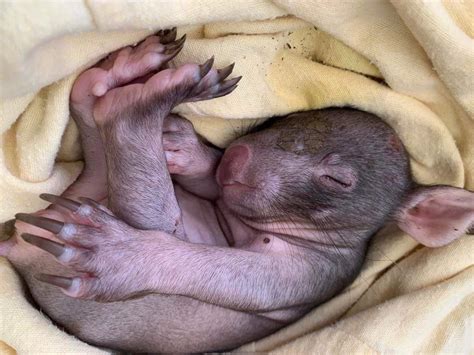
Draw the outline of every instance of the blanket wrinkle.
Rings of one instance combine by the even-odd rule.
[[[214,100],[180,105],[174,110],[192,121],[197,131],[213,144],[224,147],[251,127],[269,117],[297,111],[336,106],[351,106],[374,113],[394,128],[406,147],[416,181],[425,184],[446,184],[474,190],[474,28],[474,6],[468,1],[432,0],[355,0],[340,2],[315,0],[175,1],[135,2],[125,1],[78,0],[67,2],[38,2],[25,0],[0,2],[0,187],[0,223],[9,220],[18,212],[33,212],[46,206],[37,196],[44,192],[59,194],[77,177],[83,166],[77,128],[70,118],[68,103],[70,90],[77,75],[113,50],[136,43],[161,28],[177,26],[179,34],[188,33],[187,43],[172,65],[203,61],[214,55],[217,68],[235,62],[234,76],[243,75],[238,88],[230,95]],[[431,249],[421,246],[394,226],[389,225],[374,236],[362,272],[355,281],[336,297],[320,305],[299,320],[272,335],[241,347],[238,351],[267,351],[280,354],[421,352],[428,353],[468,353],[474,351],[472,332],[474,325],[474,240],[466,236],[443,248]],[[106,354],[112,351],[91,346],[64,332],[27,301],[21,281],[7,260],[0,257],[0,353]]]

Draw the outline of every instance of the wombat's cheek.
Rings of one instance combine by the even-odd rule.
[[[236,183],[229,185],[222,186],[222,199],[232,211],[244,217],[246,216],[251,217],[267,216],[272,211],[276,208],[276,202],[278,198],[280,187],[280,183],[277,176],[268,176],[265,174],[260,174],[258,179],[253,179],[252,167],[249,167],[248,175],[249,177],[249,182],[252,186]]]

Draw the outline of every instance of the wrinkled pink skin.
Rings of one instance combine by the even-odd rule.
[[[57,235],[17,220],[15,235],[7,241],[0,243],[0,252],[8,258],[23,277],[39,307],[68,331],[91,344],[129,351],[197,352],[232,348],[270,333],[299,317],[317,302],[302,283],[303,293],[285,292],[284,297],[279,297],[279,288],[292,289],[302,282],[310,283],[313,272],[307,273],[304,259],[294,257],[291,246],[273,236],[272,225],[249,226],[234,216],[226,205],[231,204],[237,191],[246,191],[247,187],[231,181],[228,173],[217,185],[213,175],[221,155],[219,151],[204,145],[195,134],[190,123],[173,115],[164,120],[163,142],[169,170],[174,175],[176,198],[180,208],[176,209],[171,195],[167,213],[175,216],[184,227],[173,235],[157,230],[139,230],[116,218],[110,210],[103,210],[84,204],[75,214],[55,205],[34,214],[71,223]],[[149,38],[136,49],[126,48],[112,55],[98,66],[83,73],[76,81],[71,96],[71,110],[81,132],[86,166],[80,177],[61,196],[77,200],[81,195],[107,204],[107,177],[104,147],[96,127],[106,127],[108,122],[135,105],[161,93],[167,93],[182,82],[195,80],[200,69],[191,63],[176,70],[163,70],[151,77],[142,79],[151,71],[159,69],[166,60],[157,36]],[[67,251],[57,259],[23,240],[21,233],[28,233],[67,244]],[[33,276],[39,273],[80,277],[66,290],[38,281]],[[164,118],[172,107],[188,99],[173,97],[163,99],[158,117]],[[122,302],[101,303],[84,299],[119,301],[147,291],[154,293]],[[146,148],[160,132],[151,132],[142,143]],[[213,68],[203,81],[212,81],[218,74]],[[138,84],[113,89],[139,77]],[[215,203],[211,201],[222,195],[222,190],[228,191],[228,200],[222,197]],[[144,196],[132,196],[140,214],[140,199]],[[109,207],[116,213],[121,211],[117,204]],[[231,166],[222,166],[221,171],[233,170]]]
[[[42,196],[54,205],[32,215],[18,215],[12,237],[0,243],[0,255],[6,256],[23,277],[36,303],[56,322],[77,337],[94,345],[135,352],[198,352],[230,349],[269,334],[300,317],[313,307],[327,300],[351,282],[361,268],[369,238],[388,220],[397,215],[399,226],[425,245],[437,246],[449,243],[474,225],[473,193],[450,187],[418,187],[411,179],[407,154],[392,129],[371,114],[349,109],[331,109],[296,113],[280,119],[263,129],[237,139],[223,152],[205,144],[196,134],[190,122],[169,112],[181,102],[204,100],[226,95],[234,89],[239,78],[226,80],[233,66],[218,70],[212,69],[212,60],[202,66],[188,64],[176,69],[167,69],[165,64],[181,50],[185,39],[175,41],[176,32],[172,30],[148,38],[136,47],[119,50],[77,78],[71,94],[71,112],[80,131],[86,167],[78,179],[62,195],[63,201],[53,196]],[[56,221],[40,220],[39,215]]]
[[[224,80],[233,68],[211,69],[212,61],[203,66],[188,64],[176,69],[166,69],[165,64],[183,48],[184,40],[175,41],[175,31],[149,37],[135,48],[124,48],[79,76],[71,92],[71,112],[79,128],[84,149],[85,169],[75,183],[61,195],[65,198],[82,201],[64,209],[59,202],[34,214],[63,222],[34,227],[30,216],[18,216],[13,236],[0,244],[0,255],[5,255],[24,278],[35,301],[52,319],[83,340],[95,345],[135,352],[197,352],[229,349],[271,333],[301,316],[314,306],[328,299],[353,280],[361,266],[369,238],[397,211],[405,198],[410,197],[399,215],[399,225],[427,246],[445,245],[474,224],[473,193],[449,187],[425,187],[409,195],[415,185],[411,180],[407,156],[401,143],[392,130],[370,114],[348,109],[333,109],[293,114],[260,131],[237,139],[224,153],[203,143],[189,122],[169,112],[181,102],[204,100],[225,95],[234,89],[238,79]],[[68,277],[55,280],[56,286],[34,279],[39,273]],[[436,237],[431,226],[448,228]],[[83,196],[100,202],[104,205],[79,198]],[[450,211],[449,220],[443,219],[446,210]]]

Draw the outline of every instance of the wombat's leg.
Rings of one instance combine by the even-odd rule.
[[[93,107],[104,88],[107,90],[141,77],[146,74],[157,70],[179,53],[184,44],[185,36],[176,41],[176,29],[159,31],[156,35],[147,38],[135,47],[127,47],[116,51],[93,67],[80,74],[73,85],[70,98],[70,108],[72,116],[78,127],[84,153],[85,166],[80,176],[61,196],[65,197],[76,198],[80,196],[88,197],[105,203],[107,196],[107,178],[105,156],[102,141],[93,118]],[[15,265],[22,255],[27,257],[22,261],[28,265],[27,253],[22,253],[22,247],[26,244],[17,242],[20,234],[25,232],[36,233],[35,229],[24,223],[13,220],[4,226],[0,226],[0,255],[10,255],[10,259]],[[46,210],[37,211],[36,216],[60,218],[63,210],[53,207]],[[41,230],[41,235],[48,238],[55,238],[49,233]],[[15,253],[11,254],[9,253],[15,246]]]
[[[216,169],[222,155],[220,150],[205,143],[202,138],[197,135],[191,122],[177,115],[170,115],[164,120],[163,133],[163,146],[167,162],[168,169],[171,174],[173,180],[186,190],[198,196],[208,199],[217,199],[219,192],[215,178]]]
[[[92,115],[93,107],[98,98],[102,96],[111,89],[128,83],[147,74],[158,71],[162,66],[177,55],[184,46],[185,36],[181,37],[179,40],[175,40],[176,36],[176,28],[165,31],[160,31],[156,35],[150,36],[134,47],[128,46],[120,49],[110,54],[95,66],[82,73],[75,81],[71,94],[70,100],[72,109],[80,114],[84,122],[90,126],[95,126],[94,120]]]
[[[100,98],[94,108],[94,118],[102,135],[105,147],[108,170],[109,207],[116,215],[134,227],[144,229],[157,229],[178,236],[183,236],[180,210],[177,203],[163,150],[162,137],[163,121],[173,107],[183,102],[210,99],[228,94],[235,88],[239,78],[223,80],[231,73],[232,65],[220,71],[211,68],[214,60],[210,59],[204,65],[188,64],[176,69],[166,69],[152,76],[144,83],[131,84],[110,90],[104,97]]]
[[[185,36],[176,41],[176,28],[170,30],[160,31],[156,35],[150,36],[133,48],[129,46],[118,50],[112,53],[98,64],[79,75],[74,84],[71,92],[70,101],[71,114],[79,129],[84,153],[85,167],[77,181],[62,194],[65,196],[84,196],[103,201],[107,195],[106,169],[105,156],[101,139],[93,118],[93,107],[98,98],[111,89],[129,82],[146,74],[155,71],[179,53],[185,43]]]

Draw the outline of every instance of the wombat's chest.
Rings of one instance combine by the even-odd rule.
[[[178,203],[181,210],[185,233],[188,241],[194,243],[228,247],[245,248],[251,246],[256,236],[256,232],[244,224],[239,217],[229,211],[221,201],[212,202],[198,197],[190,193],[175,185],[175,190]]]
[[[200,198],[190,193],[175,185],[175,191],[177,200],[181,211],[184,228],[186,234],[187,240],[193,243],[221,246],[229,246],[229,245],[219,220],[215,205],[213,202]]]

